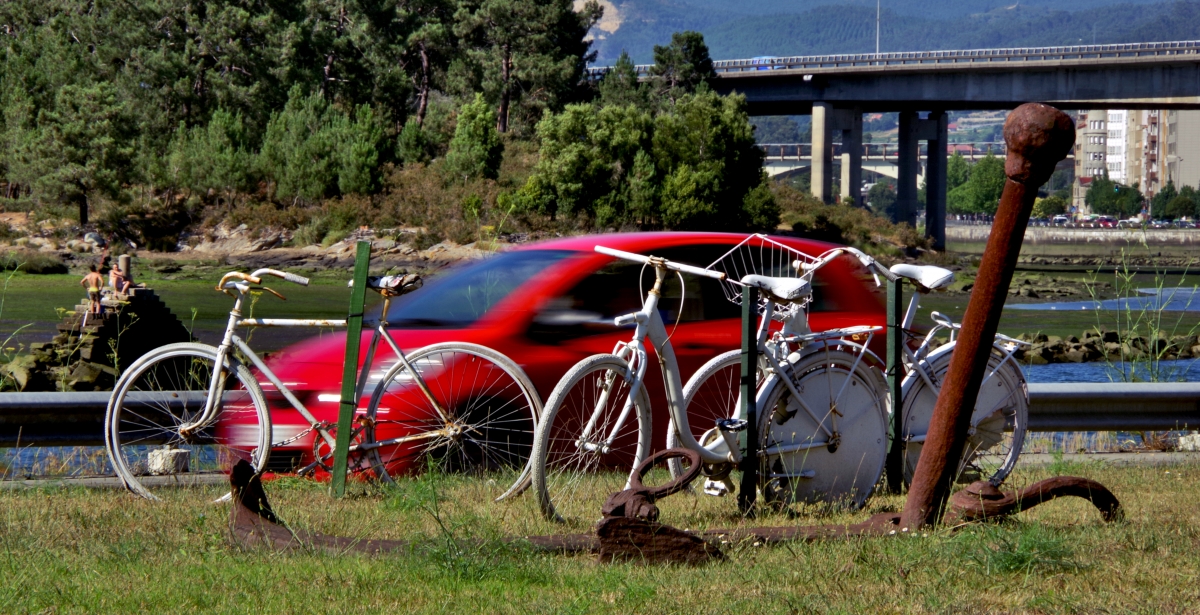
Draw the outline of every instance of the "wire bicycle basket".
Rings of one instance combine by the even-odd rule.
[[[799,278],[804,277],[811,279],[812,271],[799,272],[792,262],[799,260],[807,265],[819,262],[817,258],[774,240],[762,234],[751,234],[705,268],[724,273],[726,277],[722,287],[726,299],[736,305],[742,305],[742,289],[746,286],[741,281],[745,275],[759,275],[773,277]],[[811,295],[801,303],[786,305],[777,305],[772,319],[782,321],[794,314],[796,310],[804,308],[811,300]],[[761,316],[770,300],[761,295],[757,309]]]

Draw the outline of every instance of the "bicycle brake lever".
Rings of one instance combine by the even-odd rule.
[[[269,292],[277,297],[282,300],[286,301],[286,297],[274,290],[264,286],[261,286],[260,289]]]

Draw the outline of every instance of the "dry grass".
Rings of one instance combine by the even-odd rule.
[[[206,503],[215,491],[180,493],[177,500],[159,506],[119,492],[67,488],[0,492],[0,567],[0,612],[130,612],[135,611],[294,612],[301,608],[330,612],[400,609],[404,612],[1051,612],[1195,612],[1200,601],[1196,570],[1200,567],[1200,464],[1115,469],[1094,464],[1053,468],[1089,476],[1111,487],[1127,507],[1126,521],[1106,526],[1084,501],[1052,502],[1000,526],[979,525],[910,538],[862,539],[771,547],[727,546],[728,561],[697,568],[625,565],[597,566],[590,557],[541,554],[497,542],[500,535],[548,531],[553,528],[536,519],[526,498],[510,504],[490,504],[495,488],[480,480],[432,475],[381,491],[358,485],[356,496],[340,501],[328,499],[321,484],[295,480],[274,481],[266,486],[280,515],[294,526],[333,534],[418,540],[412,552],[372,558],[355,555],[242,553],[227,544],[224,506]],[[664,503],[664,521],[683,526],[729,526],[739,523],[732,500],[677,496]],[[777,515],[758,520],[754,524],[835,523],[863,520],[867,512],[899,508],[900,496],[877,497],[864,513],[806,510],[794,522]],[[1048,468],[1019,469],[1014,481],[1020,485],[1047,476]]]

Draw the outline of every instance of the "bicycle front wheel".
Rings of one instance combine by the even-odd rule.
[[[601,507],[608,496],[625,488],[632,470],[649,453],[651,432],[650,403],[644,387],[640,386],[636,395],[632,395],[628,363],[614,355],[600,354],[583,360],[566,373],[550,395],[536,433],[531,461],[533,488],[543,515],[548,519],[580,527],[589,526],[601,517]]]
[[[972,415],[968,438],[958,469],[959,480],[987,480],[998,486],[1011,473],[1020,454],[1028,422],[1028,398],[1024,376],[1013,360],[1005,360],[1006,353],[1001,349],[993,347]],[[904,481],[909,484],[915,471],[941,387],[948,371],[953,350],[953,343],[939,348],[924,361],[919,364],[925,375],[914,369],[905,379],[903,397]]]
[[[481,345],[453,342],[426,346],[406,355],[407,363],[396,361],[376,387],[365,416],[362,438],[365,456],[377,477],[389,483],[394,475],[423,471],[428,466],[447,472],[474,474],[496,473],[502,476],[495,483],[508,488],[499,498],[517,492],[529,483],[527,466],[542,402],[523,370],[507,356]]]
[[[872,493],[882,473],[887,449],[887,420],[889,409],[886,383],[879,371],[867,366],[856,351],[834,344],[807,351],[781,377],[789,378],[798,396],[782,380],[775,380],[759,398],[760,483],[765,501],[782,507],[795,502],[826,502],[861,507]]]
[[[221,395],[211,416],[201,424],[195,424],[203,415],[210,385],[216,373],[217,348],[203,344],[183,343],[160,347],[135,362],[120,379],[108,405],[105,428],[106,446],[116,472],[129,490],[147,499],[158,500],[168,493],[179,488],[227,483],[228,470],[239,460],[246,460],[258,471],[265,467],[270,451],[270,417],[263,393],[252,373],[232,357],[226,357],[218,390]]]

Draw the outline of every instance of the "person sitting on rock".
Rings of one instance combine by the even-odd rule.
[[[89,312],[98,315],[102,313],[101,296],[100,291],[104,284],[103,278],[97,271],[96,265],[91,265],[89,273],[79,282],[87,289],[89,304]]]
[[[110,283],[117,293],[125,294],[133,284],[132,280],[125,272],[121,270],[119,264],[114,264],[110,272]]]

